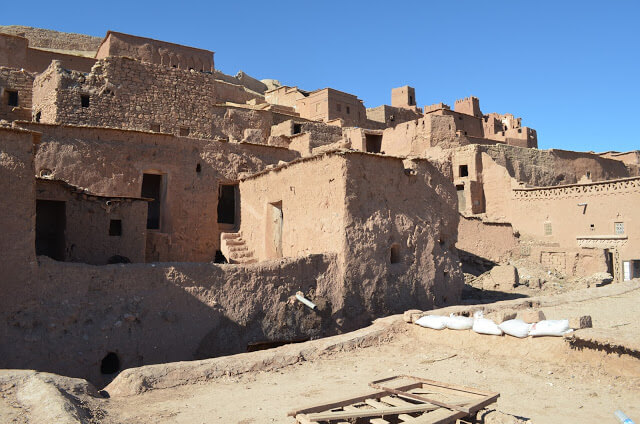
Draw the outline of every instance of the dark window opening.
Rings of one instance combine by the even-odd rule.
[[[382,135],[369,134],[365,134],[365,144],[366,152],[375,153],[381,153]]]
[[[390,263],[394,264],[395,263],[401,263],[400,245],[396,243],[391,246],[390,253]]]
[[[350,107],[348,106],[346,106],[346,113],[349,114],[350,114]]]
[[[236,206],[236,195],[238,185],[219,185],[218,206],[217,210],[218,218],[217,223],[230,224],[235,224]]]
[[[109,236],[121,236],[122,234],[122,220],[118,219],[112,219],[110,220],[109,229]]]
[[[413,105],[414,103],[413,96],[410,95],[409,98],[409,105]]]
[[[458,116],[458,120],[462,120],[463,119],[462,116]]]
[[[13,91],[7,90],[7,105],[10,106],[18,106],[19,102],[18,91]]]
[[[102,374],[113,374],[117,373],[120,369],[120,361],[116,353],[110,352],[102,359],[101,363],[100,370]]]
[[[293,134],[300,134],[302,131],[302,124],[294,124],[293,129]]]
[[[88,108],[90,104],[90,99],[89,95],[81,95],[81,106],[84,108]]]
[[[42,112],[38,111],[35,116],[35,122],[39,123],[41,119],[41,113]]]
[[[197,173],[201,173],[202,167],[201,169],[201,164],[199,163],[197,163],[196,167],[196,171]]]
[[[518,129],[518,133],[522,133],[522,130],[520,129]]]
[[[224,264],[228,263],[228,261],[227,259],[220,250],[216,250],[215,256],[214,263],[220,263]]]
[[[338,112],[341,112],[341,104],[336,104],[336,108]]]
[[[150,130],[153,132],[160,132],[160,124],[154,123],[153,122],[150,126]]]
[[[186,127],[180,127],[179,131],[179,135],[182,136],[188,136],[190,133],[190,128]]]
[[[58,261],[65,261],[65,239],[66,217],[66,206],[64,201],[36,200],[36,255],[44,255]]]
[[[468,165],[460,165],[459,168],[459,177],[467,177],[468,175]]]
[[[589,178],[591,178],[591,172],[589,171],[586,172],[586,177]]]
[[[590,224],[590,230],[593,231],[595,230],[595,226],[594,224]]]
[[[154,199],[148,203],[147,229],[160,229],[161,198],[162,182],[162,175],[156,174],[143,174],[141,197],[145,198]]]

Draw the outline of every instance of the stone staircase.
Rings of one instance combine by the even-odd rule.
[[[229,263],[246,264],[256,263],[257,261],[252,251],[247,247],[246,242],[242,237],[242,232],[230,233],[223,232],[221,235],[221,245],[220,249],[222,253],[226,258]]]

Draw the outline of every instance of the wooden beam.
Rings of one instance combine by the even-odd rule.
[[[379,417],[393,415],[432,411],[441,408],[428,404],[412,404],[407,406],[368,409],[360,408],[353,408],[353,409],[345,407],[345,411],[325,412],[308,414],[307,416],[309,420],[313,421],[344,420],[354,418]]]

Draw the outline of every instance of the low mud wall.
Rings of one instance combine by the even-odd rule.
[[[311,255],[306,257],[269,261],[252,265],[227,265],[204,263],[121,264],[102,266],[56,262],[40,256],[37,277],[30,285],[31,298],[2,308],[0,334],[0,368],[27,368],[87,379],[101,388],[115,375],[102,372],[150,364],[207,358],[247,351],[247,344],[268,340],[293,340],[317,338],[342,331],[331,317],[335,312],[331,300],[344,298],[343,288],[339,284],[337,259],[332,255]],[[299,289],[319,306],[313,311],[292,298]]]

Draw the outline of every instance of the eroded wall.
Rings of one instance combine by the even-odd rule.
[[[35,74],[22,70],[5,67],[0,67],[0,120],[4,119],[10,121],[22,119],[31,120],[32,93]],[[10,105],[9,91],[17,92],[18,99],[18,105]]]
[[[60,62],[55,61],[34,80],[33,107],[34,114],[42,111],[40,122],[131,129],[146,131],[152,130],[181,135],[209,138],[213,133],[210,108],[216,103],[215,80],[211,74],[172,68],[122,57],[110,57],[97,62],[88,75],[63,69]],[[82,96],[86,96],[84,105]]]
[[[148,231],[147,238],[149,244],[147,261],[211,261],[219,247],[219,232],[217,222],[218,184],[236,182],[239,174],[260,171],[270,164],[276,164],[280,161],[291,161],[300,155],[287,149],[263,145],[239,144],[193,139],[161,134],[94,128],[48,125],[24,122],[23,126],[43,133],[42,141],[36,157],[36,171],[39,175],[44,170],[50,172],[52,178],[61,179],[96,194],[111,196],[140,197],[143,173],[162,174],[165,193],[162,201],[160,230]]]
[[[0,367],[33,369],[88,379],[101,388],[113,376],[100,374],[101,360],[110,352],[117,354],[122,369],[149,364],[200,359],[227,354],[246,352],[248,343],[272,340],[294,340],[335,334],[341,330],[332,318],[333,307],[325,298],[349,296],[335,285],[335,257],[316,255],[295,260],[274,261],[254,266],[203,264],[137,264],[96,266],[57,262],[42,258],[35,277],[28,286],[31,294],[12,304],[4,304],[0,311]],[[318,304],[318,309],[313,311],[299,302],[289,300],[299,290]],[[355,303],[359,299],[346,299]]]
[[[0,184],[2,194],[0,198],[0,267],[0,289],[2,293],[0,304],[10,303],[24,295],[28,282],[33,278],[35,266],[35,187],[33,153],[34,149],[34,136],[30,132],[0,127]],[[2,346],[6,344],[3,337]]]

